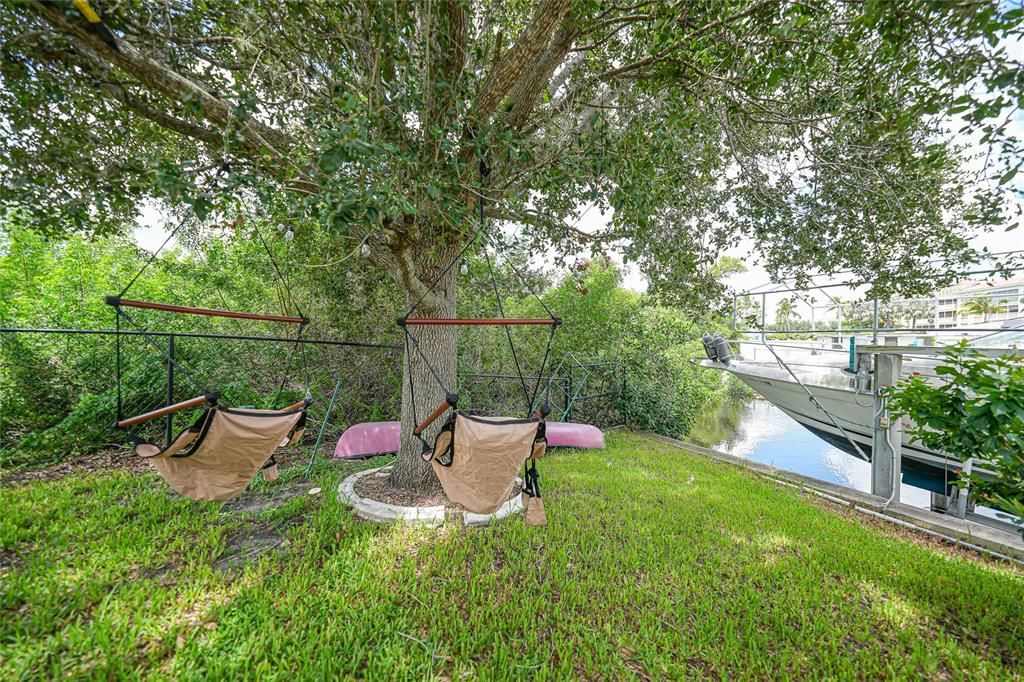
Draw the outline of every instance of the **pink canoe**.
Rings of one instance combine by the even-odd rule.
[[[374,422],[356,424],[346,430],[339,440],[334,454],[334,458],[361,458],[396,452],[399,448],[400,436],[400,422],[396,421]],[[547,424],[546,431],[549,445],[553,447],[571,447],[604,449],[604,435],[598,428],[587,424],[553,422]]]
[[[553,447],[568,447],[602,449],[605,447],[604,433],[594,425],[566,422],[551,422],[546,425],[546,434],[549,445]]]

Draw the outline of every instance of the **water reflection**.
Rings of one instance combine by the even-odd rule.
[[[871,465],[830,445],[804,428],[774,405],[764,400],[754,400],[749,402],[731,401],[701,415],[688,437],[694,443],[734,455],[865,492],[871,492]],[[928,509],[930,502],[930,492],[902,483],[900,492],[901,502]]]

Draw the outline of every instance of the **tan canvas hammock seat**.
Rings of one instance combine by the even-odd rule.
[[[309,320],[297,305],[279,266],[255,223],[254,230],[268,257],[295,315],[277,315],[205,308],[123,298],[146,269],[156,261],[159,253],[189,220],[185,217],[118,294],[104,299],[115,311],[115,368],[117,383],[117,417],[114,426],[126,431],[138,456],[146,458],[178,493],[196,500],[227,500],[241,492],[262,468],[268,481],[277,477],[277,467],[273,455],[277,448],[297,441],[303,433],[307,408],[311,402],[310,381],[302,335]],[[305,375],[305,399],[282,410],[234,409],[216,406],[221,394],[214,391],[132,417],[124,418],[121,388],[121,320],[137,328],[137,333],[166,359],[168,370],[168,394],[174,396],[173,370],[179,370],[198,386],[204,385],[174,357],[172,333],[167,351],[152,338],[144,325],[135,324],[124,308],[162,311],[169,313],[297,325],[294,339],[266,338],[292,343],[292,355],[299,353]],[[180,433],[164,447],[145,441],[133,433],[132,427],[162,417],[167,417],[166,430],[169,439],[172,414],[203,407],[204,413],[191,427]],[[226,163],[217,172],[218,176],[231,171]],[[285,387],[283,377],[278,393]],[[235,338],[248,339],[259,338],[240,336]]]
[[[303,402],[282,410],[238,409],[211,407],[190,427],[184,430],[165,448],[136,439],[135,454],[148,460],[178,493],[195,500],[227,500],[242,492],[261,468],[268,479],[276,478],[277,470],[273,455],[278,448],[295,442],[303,435],[307,403]]]
[[[397,322],[404,332],[407,366],[411,366],[414,351],[446,397],[422,422],[418,419],[412,371],[408,372],[414,426],[412,434],[422,442],[424,460],[430,462],[449,499],[475,513],[493,513],[508,499],[520,465],[531,462],[524,470],[523,491],[527,525],[544,525],[546,521],[541,498],[536,460],[546,450],[545,419],[550,412],[550,376],[543,397],[543,405],[536,411],[536,404],[551,354],[555,333],[561,322],[510,260],[508,265],[519,280],[531,293],[549,317],[543,318],[510,318],[506,316],[487,246],[499,251],[500,245],[486,238],[485,183],[490,169],[482,153],[479,158],[480,189],[477,194],[480,228]],[[474,416],[457,411],[458,395],[446,383],[425,353],[411,330],[425,326],[496,326],[504,329],[524,399],[524,419]],[[490,276],[499,318],[413,317],[421,302],[461,260],[466,252],[481,235],[488,243],[481,250]],[[543,357],[530,390],[510,328],[523,326],[549,327],[549,331]],[[431,446],[424,436],[424,431],[450,409],[453,413]]]
[[[541,456],[545,450],[544,423],[538,418],[524,419],[474,416],[456,412],[438,435],[433,448],[425,453],[441,483],[448,499],[475,513],[492,513],[509,499],[518,471],[527,461]]]

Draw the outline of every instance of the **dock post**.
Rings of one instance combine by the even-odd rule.
[[[876,355],[875,365],[874,416],[872,469],[872,494],[898,502],[901,464],[902,423],[900,419],[893,419],[886,408],[886,403],[881,394],[881,389],[895,384],[899,380],[902,369],[902,356],[895,354],[881,353]]]
[[[952,503],[947,513],[949,513],[957,518],[964,519],[968,511],[974,511],[969,504],[970,500],[970,491],[968,485],[961,486],[955,485],[953,489]],[[968,476],[972,473],[973,462],[973,458],[968,458],[964,463],[962,467],[962,472]]]

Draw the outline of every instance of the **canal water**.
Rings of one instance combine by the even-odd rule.
[[[810,432],[766,400],[734,401],[726,401],[715,410],[710,410],[702,414],[687,438],[695,444],[865,492],[870,492],[871,478],[871,467],[869,463],[835,448]],[[903,483],[900,493],[901,501],[907,504],[927,508],[930,504],[930,492]]]

